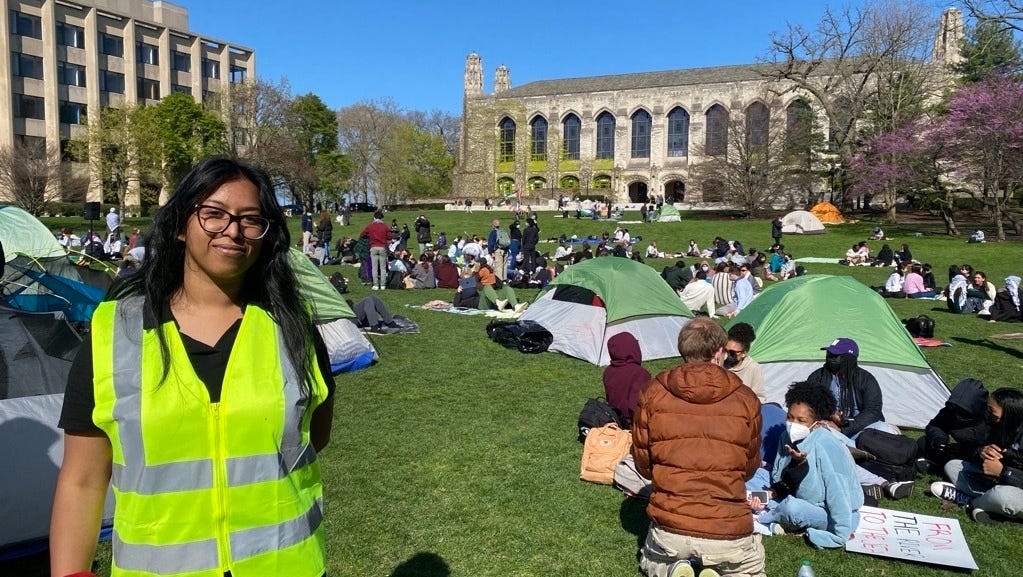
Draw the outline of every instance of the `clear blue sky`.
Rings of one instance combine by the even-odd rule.
[[[485,91],[491,91],[494,70],[500,63],[509,67],[513,87],[535,80],[747,63],[766,55],[771,31],[785,29],[787,21],[813,27],[828,3],[821,0],[728,0],[715,2],[595,0],[514,0],[505,2],[462,0],[291,0],[269,2],[262,0],[175,0],[189,9],[191,30],[256,49],[258,76],[269,79],[288,78],[295,94],[314,92],[334,109],[368,99],[392,98],[402,108],[460,114],[465,56],[474,51],[482,55]]]

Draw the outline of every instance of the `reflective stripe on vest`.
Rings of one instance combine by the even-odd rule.
[[[101,342],[104,334],[113,336],[104,347],[94,338],[96,375],[110,369],[109,379],[97,378],[97,422],[116,444],[112,480],[120,511],[122,502],[141,519],[119,519],[115,510],[113,576],[127,570],[148,575],[220,575],[229,568],[236,577],[260,574],[260,563],[280,563],[266,560],[266,554],[303,544],[285,562],[299,575],[319,575],[324,568],[312,553],[322,552],[322,507],[315,451],[307,440],[311,409],[326,396],[326,387],[318,377],[311,400],[288,356],[281,332],[265,312],[253,305],[248,306],[225,375],[221,403],[210,405],[205,388],[195,375],[172,322],[162,326],[172,356],[168,379],[158,384],[163,370],[153,360],[156,331],[143,331],[143,298],[133,297],[115,303],[102,303],[92,330]],[[212,414],[182,414],[182,435],[196,440],[194,450],[187,442],[165,451],[157,442],[147,451],[146,441],[176,442],[175,431],[146,426],[147,417],[162,423],[190,410],[201,413],[202,402]],[[261,420],[245,413],[250,398],[265,396],[247,388],[244,377],[262,369],[256,380],[279,388],[253,404],[257,409],[284,408],[283,413]],[[112,393],[109,423],[102,423],[101,401]],[[275,333],[276,348],[267,349],[260,334]],[[183,400],[182,409],[160,405],[169,397]],[[163,535],[163,528],[146,533],[145,524],[165,524],[171,535]],[[148,536],[143,544],[130,537],[137,529]],[[169,460],[189,451],[200,451],[191,458]],[[228,422],[241,422],[239,432],[231,433]],[[273,435],[259,435],[263,420]],[[263,561],[252,560],[246,573],[246,560],[261,554]],[[277,495],[287,504],[269,502]],[[266,370],[275,353],[277,364]],[[227,401],[232,388],[241,389]],[[242,410],[231,409],[231,403],[243,406]],[[168,507],[175,509],[175,515],[166,515]],[[106,382],[113,391],[100,389]]]

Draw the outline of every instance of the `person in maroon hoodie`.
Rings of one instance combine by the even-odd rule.
[[[651,379],[650,373],[642,367],[642,355],[639,343],[630,332],[622,332],[611,337],[607,344],[610,364],[603,373],[605,396],[609,404],[623,416],[626,428],[631,426],[633,413],[636,408],[640,391]]]
[[[384,290],[387,277],[387,247],[389,239],[389,229],[383,221],[383,214],[380,210],[373,214],[373,221],[364,228],[360,235],[368,239],[370,246],[370,254],[373,286],[371,290]]]

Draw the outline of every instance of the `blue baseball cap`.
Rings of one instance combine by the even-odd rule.
[[[827,353],[835,355],[850,354],[858,357],[858,345],[853,339],[842,337],[836,339],[826,347],[822,347],[821,350],[827,351]]]

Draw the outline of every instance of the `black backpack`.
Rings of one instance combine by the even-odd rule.
[[[331,284],[339,293],[344,294],[348,292],[348,282],[344,276],[339,272],[334,272],[327,278]]]
[[[917,441],[906,436],[894,434],[874,429],[865,429],[858,435],[855,447],[872,455],[875,459],[869,459],[858,463],[863,468],[892,482],[907,481],[913,480],[916,475],[915,461],[919,455],[919,446]]]
[[[622,416],[602,398],[590,398],[585,403],[578,418],[578,423],[579,433],[578,440],[583,443],[586,436],[591,428],[601,427],[613,422],[622,427],[624,426],[624,420]]]
[[[918,337],[930,339],[934,337],[935,321],[927,315],[922,314],[920,315],[903,321],[908,332],[914,337]]]
[[[508,348],[518,349],[520,352],[533,354],[546,351],[553,341],[553,335],[546,329],[534,321],[524,320],[526,321],[507,322],[492,321],[486,328],[488,336],[497,343]]]

